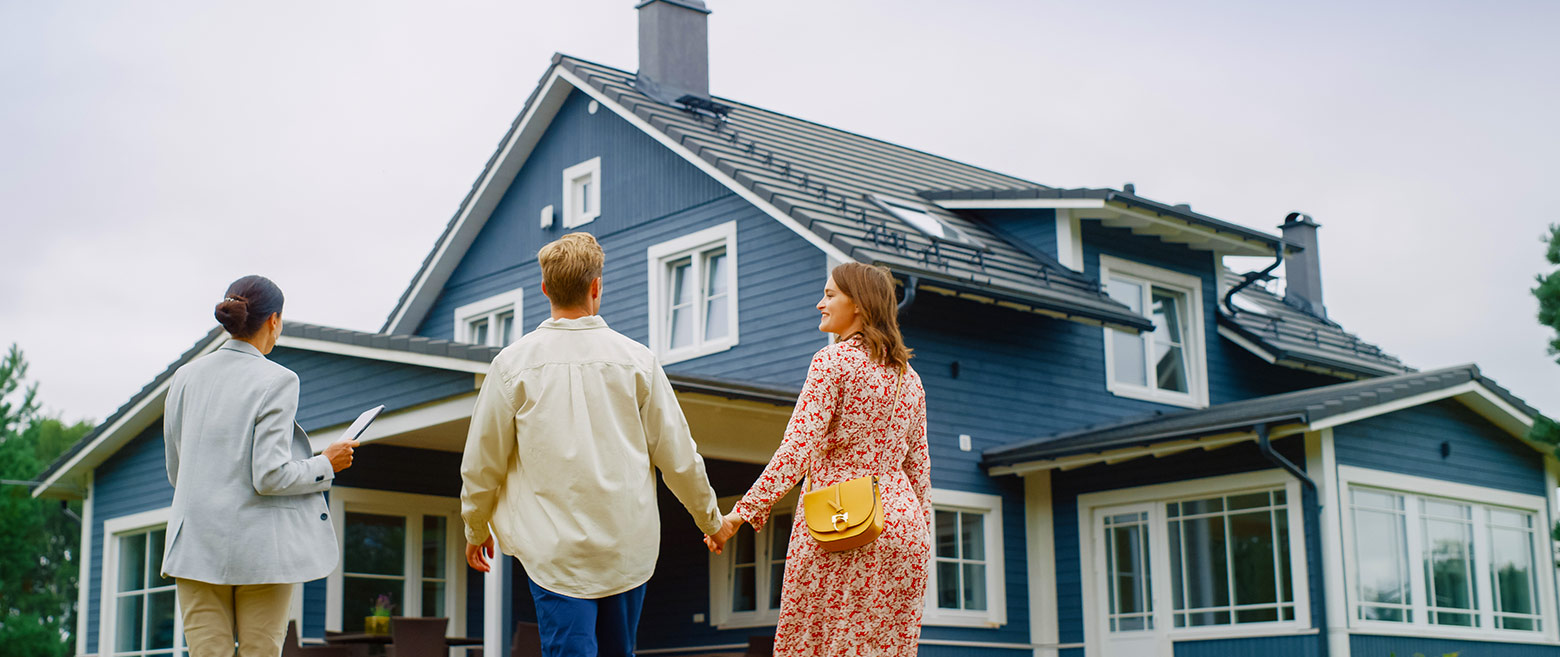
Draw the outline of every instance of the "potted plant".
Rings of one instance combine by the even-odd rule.
[[[371,604],[370,611],[371,615],[365,618],[365,632],[369,634],[376,634],[385,635],[390,633],[390,619],[394,607],[388,594],[380,594]]]

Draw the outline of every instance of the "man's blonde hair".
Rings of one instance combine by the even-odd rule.
[[[553,306],[564,308],[580,307],[587,304],[592,281],[602,276],[604,262],[604,253],[596,239],[589,233],[578,232],[565,235],[541,248],[537,254],[548,298]]]

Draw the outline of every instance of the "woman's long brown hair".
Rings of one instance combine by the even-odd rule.
[[[871,358],[878,363],[897,369],[903,367],[912,356],[912,351],[905,346],[897,321],[897,307],[893,278],[885,268],[858,263],[846,263],[833,268],[831,275],[838,290],[853,301],[861,314],[862,329],[859,335]]]

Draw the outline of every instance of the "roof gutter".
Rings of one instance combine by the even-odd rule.
[[[1303,490],[1301,496],[1305,524],[1320,529],[1321,508],[1320,495],[1316,482],[1291,461],[1274,450],[1271,443],[1269,427],[1268,423],[1259,423],[1254,428],[1257,435],[1259,450],[1267,460],[1283,468],[1299,481],[1309,492],[1309,496]],[[1326,616],[1328,608],[1325,587],[1319,587],[1313,593],[1318,597],[1312,606],[1319,606],[1323,610],[1322,619],[1312,620],[1319,633],[1319,657],[1330,657],[1330,642],[1329,638],[1330,624]],[[1307,553],[1320,553],[1321,549],[1319,531],[1311,531],[1302,526],[1302,531],[1307,543]]]
[[[916,299],[916,294],[919,283],[919,276],[913,275],[909,275],[904,283],[905,291],[905,297],[897,304],[897,312],[902,315],[907,309],[913,305]]]

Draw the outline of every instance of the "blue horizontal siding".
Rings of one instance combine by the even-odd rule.
[[[325,578],[303,584],[303,595],[304,601],[302,629],[300,635],[302,637],[319,639],[324,637],[327,599],[327,583]]]
[[[1174,642],[1173,649],[1175,657],[1245,657],[1257,655],[1264,657],[1314,657],[1320,654],[1319,635],[1260,637]],[[1359,657],[1371,657],[1367,653]]]
[[[383,403],[390,412],[449,397],[475,391],[475,376],[470,373],[281,347],[277,347],[270,355],[270,359],[294,371],[300,378],[300,402],[297,420],[307,431],[349,422],[364,410]]]
[[[1494,426],[1459,402],[1444,400],[1339,426],[1333,430],[1338,463],[1534,495],[1545,495],[1543,455]],[[1441,451],[1442,442],[1450,444],[1450,454],[1443,459]]]
[[[1354,635],[1349,638],[1352,657],[1414,657],[1420,654],[1430,657],[1454,654],[1464,657],[1553,657],[1560,656],[1560,646],[1495,642],[1491,641],[1467,641],[1421,637],[1398,637],[1363,635]]]
[[[87,581],[89,592],[87,610],[87,651],[93,653],[98,650],[105,530],[105,521],[133,514],[171,506],[173,490],[167,479],[162,431],[162,423],[159,419],[110,457],[94,471],[93,518],[91,533],[91,559]]]
[[[1058,239],[1055,216],[1055,211],[1050,209],[1037,210],[990,210],[978,212],[979,220],[1008,242],[1024,251],[1034,254],[1043,254],[1053,259],[1059,259]]]

